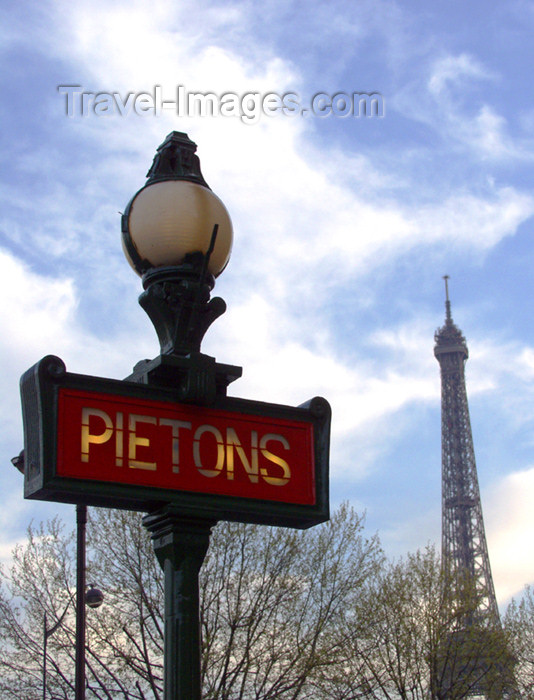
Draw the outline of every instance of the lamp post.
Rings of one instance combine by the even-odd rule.
[[[328,466],[331,412],[327,401],[319,396],[294,407],[226,396],[228,384],[241,376],[242,368],[219,363],[199,350],[206,330],[227,308],[222,299],[210,297],[216,278],[228,264],[232,243],[232,226],[226,209],[204,180],[194,144],[185,133],[172,132],[158,149],[146,183],[133,197],[122,216],[122,242],[127,259],[142,279],[144,290],[139,300],[155,326],[161,350],[156,359],[140,361],[125,381],[71,374],[61,359],[48,354],[21,376],[25,456],[24,497],[81,504],[78,521],[83,525],[83,505],[97,505],[145,512],[143,523],[151,534],[155,552],[165,574],[164,700],[200,700],[200,643],[198,574],[208,547],[211,528],[219,519],[303,528],[323,522],[329,518]]]
[[[228,384],[241,375],[241,368],[217,363],[214,358],[199,352],[206,329],[227,309],[221,298],[209,299],[216,278],[227,265],[231,250],[233,233],[229,215],[221,201],[209,188],[201,172],[196,146],[184,133],[172,132],[158,149],[145,185],[130,201],[122,217],[122,239],[125,255],[136,272],[141,275],[144,291],[138,300],[153,322],[160,344],[160,356],[137,364],[128,380],[164,387],[173,387],[181,401],[207,406],[213,404],[217,396],[225,395]],[[143,523],[151,533],[156,555],[164,572],[165,598],[164,665],[164,700],[198,700],[201,696],[198,574],[208,548],[210,531],[216,521],[192,517],[183,518],[175,507],[168,505],[144,517]]]
[[[76,508],[77,532],[77,544],[76,555],[77,559],[76,610],[75,651],[75,700],[85,700],[85,640],[86,626],[85,605],[95,609],[102,604],[104,597],[101,591],[93,584],[89,584],[90,590],[86,592],[85,576],[86,572],[86,536],[87,506],[79,503]],[[43,618],[43,700],[46,695],[46,679],[47,643],[48,639],[57,629],[61,624],[69,607],[68,605],[59,620],[48,630],[46,612]],[[19,455],[11,459],[12,464],[23,474],[25,469],[24,450],[22,450]]]
[[[89,584],[90,588],[86,592],[86,538],[87,506],[79,503],[76,507],[77,521],[77,575],[76,598],[76,623],[75,646],[75,700],[85,700],[85,651],[86,629],[86,615],[85,606],[96,608],[102,604],[104,596],[100,590],[96,588],[94,584]]]
[[[77,574],[76,597],[76,624],[75,647],[75,700],[84,700],[85,696],[85,627],[86,623],[84,598],[85,592],[86,544],[87,505],[77,504],[76,509],[77,531]]]

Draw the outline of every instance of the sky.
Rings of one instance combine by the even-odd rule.
[[[24,3],[3,1],[0,11],[0,287],[0,394],[2,483],[0,517],[0,557],[5,560],[30,523],[58,514],[74,522],[74,506],[23,500],[22,477],[9,463],[23,445],[19,375],[48,353],[60,356],[71,372],[122,379],[139,360],[159,354],[153,326],[137,303],[142,284],[125,260],[120,243],[120,213],[143,183],[158,145],[174,130],[186,132],[197,145],[204,178],[228,208],[235,230],[232,256],[214,291],[229,307],[207,334],[202,349],[220,362],[243,366],[243,377],[229,388],[232,395],[296,406],[319,394],[333,406],[330,485],[332,508],[347,498],[366,518],[368,533],[378,532],[387,555],[394,558],[441,539],[440,379],[433,352],[434,332],[445,320],[443,275],[448,274],[453,318],[466,336],[470,353],[465,372],[487,539],[497,597],[501,605],[534,581],[534,307],[531,269],[534,252],[534,99],[530,87],[534,2],[334,0],[330,2],[107,0]],[[205,115],[175,105],[178,94],[212,94],[217,108]],[[357,95],[374,95],[376,111],[361,115]]]

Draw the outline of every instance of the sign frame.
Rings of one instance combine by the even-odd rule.
[[[122,399],[137,399],[184,406],[184,402],[179,400],[175,388],[148,385],[125,380],[119,380],[69,373],[60,358],[49,354],[24,373],[20,381],[24,429],[24,497],[30,499],[81,504],[145,512],[152,512],[170,504],[184,518],[224,520],[301,528],[307,528],[329,519],[329,459],[331,408],[324,398],[316,397],[298,407],[274,404],[221,395],[206,410],[207,414],[213,409],[240,416],[263,417],[267,419],[291,421],[310,425],[313,433],[313,457],[311,465],[314,495],[314,504],[292,503],[276,500],[220,494],[63,476],[58,475],[58,434],[59,396],[62,389],[109,395]]]

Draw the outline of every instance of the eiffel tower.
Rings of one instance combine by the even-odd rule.
[[[464,371],[468,353],[466,340],[452,319],[448,285],[449,276],[445,276],[446,312],[445,324],[436,331],[434,354],[440,365],[441,378],[442,454],[442,563],[444,583],[443,617],[444,633],[436,698],[462,697],[497,698],[509,697],[506,688],[509,684],[504,679],[495,683],[495,678],[513,677],[509,671],[509,660],[502,642],[500,620],[491,571],[483,518],[469,413]],[[456,695],[451,689],[464,683],[465,694]]]
[[[491,627],[500,623],[486,540],[469,413],[464,369],[468,354],[466,340],[452,319],[448,288],[448,276],[445,276],[446,300],[446,314],[445,325],[436,331],[434,353],[440,365],[441,371],[442,453],[442,559],[448,575],[448,579],[458,593],[464,576],[469,576],[475,589],[478,606],[474,614],[478,622]]]

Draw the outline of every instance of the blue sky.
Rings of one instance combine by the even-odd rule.
[[[0,553],[5,558],[30,521],[59,513],[73,519],[73,507],[23,501],[21,477],[8,462],[23,446],[17,378],[46,353],[61,356],[69,371],[122,378],[138,360],[158,354],[156,335],[136,300],[142,286],[122,256],[119,213],[143,183],[156,148],[171,130],[185,131],[197,144],[205,179],[228,207],[235,229],[234,255],[216,287],[229,309],[207,334],[203,351],[244,368],[244,377],[231,387],[234,395],[294,405],[321,394],[332,403],[331,504],[346,498],[367,515],[368,530],[379,531],[386,552],[393,557],[440,539],[440,369],[433,355],[433,333],[444,320],[444,274],[449,274],[453,317],[466,336],[470,351],[466,377],[487,536],[498,598],[502,603],[534,580],[534,322],[531,271],[534,248],[534,104],[530,87],[534,2],[268,2],[57,2],[3,4],[1,12],[0,253],[3,302],[0,309],[2,499]],[[169,100],[180,85],[190,93],[297,95],[303,105],[318,93],[380,93],[386,108],[383,117],[264,115],[250,124],[237,116],[177,116],[175,110],[80,115],[67,116],[61,85],[77,85],[87,93],[150,94],[158,84]]]

